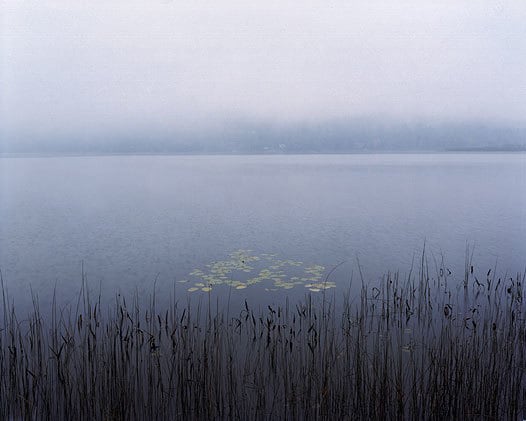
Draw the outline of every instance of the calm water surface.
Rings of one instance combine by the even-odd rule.
[[[408,274],[413,258],[421,253],[425,241],[429,260],[444,258],[454,277],[463,278],[466,244],[474,245],[474,263],[484,271],[496,264],[504,272],[523,271],[526,263],[526,154],[387,154],[379,155],[231,156],[121,156],[0,158],[0,268],[11,295],[19,302],[29,301],[30,285],[43,301],[49,301],[55,284],[59,300],[68,301],[79,289],[82,265],[91,285],[108,293],[138,291],[142,293],[152,291],[154,280],[161,295],[175,287],[180,297],[205,293],[211,279],[232,282],[230,287],[212,285],[212,296],[223,299],[228,295],[262,302],[284,295],[300,297],[338,263],[344,262],[331,276],[336,291],[345,287],[360,262],[366,280],[374,280],[387,270]],[[267,278],[260,276],[264,269],[271,271]]]

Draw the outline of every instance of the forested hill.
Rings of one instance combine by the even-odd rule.
[[[467,123],[463,124],[382,124],[369,121],[357,121],[345,122],[339,121],[316,124],[283,124],[279,125],[232,122],[218,125],[214,128],[193,129],[184,131],[155,129],[138,131],[126,130],[111,133],[89,132],[57,135],[53,136],[31,135],[15,138],[4,135],[0,139],[0,152],[7,153],[163,153],[199,154],[216,153],[328,153],[410,151],[526,151],[526,128]]]

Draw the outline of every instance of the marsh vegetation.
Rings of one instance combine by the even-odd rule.
[[[67,306],[53,305],[52,310],[40,309],[36,296],[30,314],[19,314],[3,287],[3,308],[0,338],[0,419],[90,420],[179,419],[505,419],[515,420],[526,415],[526,325],[524,297],[524,274],[497,276],[494,270],[480,272],[467,263],[464,279],[454,279],[442,263],[431,269],[423,258],[419,268],[403,278],[397,273],[389,273],[377,282],[367,282],[357,275],[352,278],[361,285],[356,295],[354,286],[308,291],[303,301],[253,308],[247,301],[240,309],[223,304],[209,288],[184,298],[173,295],[169,306],[158,307],[154,292],[149,298],[116,296],[113,306],[102,305],[100,296],[91,296],[84,281],[76,304]],[[237,285],[221,286],[235,293]]]

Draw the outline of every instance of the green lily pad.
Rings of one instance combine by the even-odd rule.
[[[265,290],[291,289],[297,286],[304,286],[314,292],[335,287],[334,282],[322,282],[322,276],[325,269],[322,265],[313,264],[305,266],[303,262],[290,259],[278,259],[276,254],[265,253],[257,256],[250,250],[238,250],[229,254],[227,259],[206,264],[203,268],[196,268],[188,275],[194,278],[192,288],[188,289],[191,293],[199,289],[208,293],[216,285],[226,285],[236,289],[243,289],[259,283],[266,283],[270,284]]]

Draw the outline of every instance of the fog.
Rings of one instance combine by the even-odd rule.
[[[93,1],[82,5],[71,2],[3,2],[0,11],[0,151],[201,151],[350,150],[362,148],[410,149],[507,146],[514,148],[524,145],[526,120],[526,2],[498,1],[453,1],[293,2],[191,1]]]

